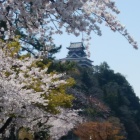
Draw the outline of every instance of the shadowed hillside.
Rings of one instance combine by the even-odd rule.
[[[106,62],[105,62],[98,66],[94,66],[92,69],[84,68],[80,67],[73,63],[69,62],[66,63],[62,65],[61,64],[57,65],[57,70],[60,71],[66,71],[67,75],[75,79],[76,83],[73,87],[67,89],[67,93],[75,95],[75,99],[73,103],[73,108],[83,110],[79,113],[84,116],[87,122],[101,123],[102,122],[107,123],[109,122],[114,125],[118,126],[121,130],[121,134],[123,137],[123,139],[132,140],[140,140],[140,106],[139,99],[135,94],[133,89],[126,79],[122,74],[118,73],[116,73],[111,69],[110,68]],[[80,134],[74,130],[74,135],[72,131],[71,133],[70,131],[69,135],[62,138],[63,140],[76,139],[78,139],[76,135],[80,136]],[[109,139],[104,139],[107,140],[111,140]],[[84,127],[84,123],[83,126],[81,127]],[[87,139],[82,139],[85,140]],[[101,139],[96,139],[99,140]],[[113,140],[115,139],[110,139]]]

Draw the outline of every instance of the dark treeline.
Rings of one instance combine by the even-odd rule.
[[[119,73],[116,73],[112,70],[110,68],[106,62],[105,62],[98,66],[94,66],[93,68],[82,68],[71,62],[68,62],[62,65],[61,63],[52,66],[57,66],[56,70],[61,71],[67,70],[66,71],[67,75],[74,78],[76,82],[75,86],[74,86],[66,91],[70,94],[74,94],[75,98],[73,107],[76,109],[82,109],[81,113],[88,121],[101,122],[110,120],[114,123],[119,121],[119,125],[124,129],[122,129],[123,137],[124,135],[127,140],[140,140],[140,106],[139,99],[135,94],[133,89],[129,83],[123,75]],[[71,138],[72,134],[74,135],[75,134],[71,133],[66,137],[61,138],[66,140]],[[77,137],[73,137],[74,140]]]

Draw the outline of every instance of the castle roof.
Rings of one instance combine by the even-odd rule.
[[[85,48],[82,42],[76,42],[74,43],[70,43],[70,46],[66,49],[70,49],[81,48],[85,49]]]

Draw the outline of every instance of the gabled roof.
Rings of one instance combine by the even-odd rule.
[[[63,58],[59,60],[75,60],[79,61],[88,62],[92,63],[93,61],[85,57],[73,58],[69,58],[71,57],[67,58]]]
[[[82,48],[85,49],[85,48],[82,42],[77,42],[73,43],[70,43],[70,47],[69,45],[68,49],[78,48]]]
[[[73,57],[73,58],[86,57],[87,56],[86,53],[83,55],[79,55],[75,52],[72,53],[68,55],[67,54],[67,58],[69,58]]]

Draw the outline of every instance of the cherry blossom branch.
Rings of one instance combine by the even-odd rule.
[[[0,133],[4,133],[4,132],[8,126],[9,126],[13,119],[13,117],[9,117],[4,124],[0,129]]]

